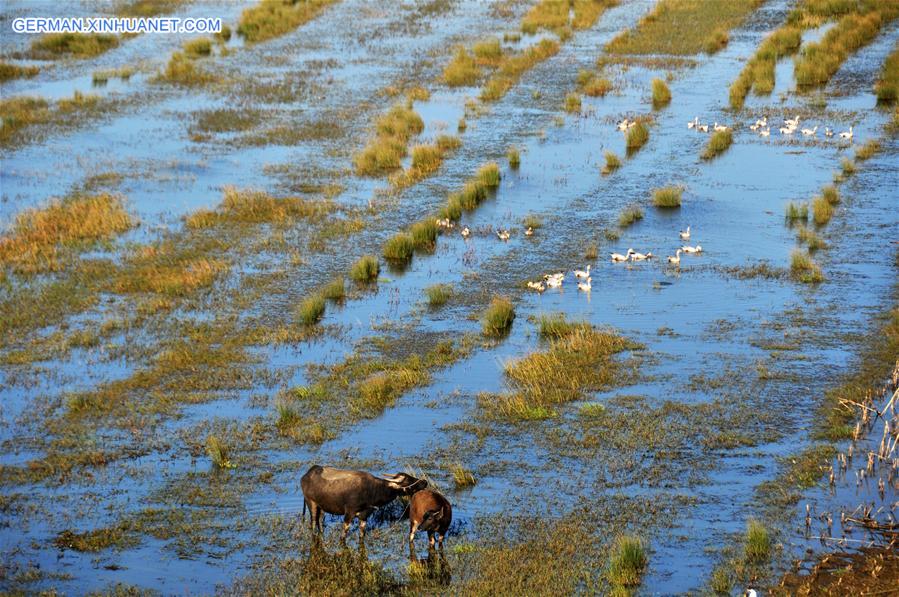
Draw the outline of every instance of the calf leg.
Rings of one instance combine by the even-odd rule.
[[[410,521],[410,526],[409,541],[410,545],[414,545],[414,540],[415,534],[418,529],[419,523]]]
[[[434,532],[429,530],[430,531],[427,531],[428,536],[429,546],[433,546],[435,541],[434,538]]]

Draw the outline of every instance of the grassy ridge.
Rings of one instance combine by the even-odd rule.
[[[240,17],[237,30],[247,41],[252,43],[264,41],[280,36],[293,30],[318,16],[328,6],[332,4],[337,0],[305,0],[298,2],[291,0],[262,0],[258,5],[244,10]]]
[[[880,77],[875,86],[875,92],[880,102],[895,102],[899,97],[899,42],[894,49],[886,59],[883,66]]]
[[[765,0],[661,0],[656,6],[638,22],[635,28],[622,32],[606,45],[606,51],[615,54],[661,54],[688,55],[710,50],[720,49],[727,41],[727,31],[737,26]]]

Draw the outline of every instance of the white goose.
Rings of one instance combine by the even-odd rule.
[[[713,127],[714,131],[718,132],[722,132],[728,130],[728,127],[725,125],[720,125],[716,122],[715,122]]]
[[[685,246],[681,247],[682,251],[687,254],[697,254],[702,252],[702,247],[699,245],[694,246]]]
[[[527,287],[542,293],[546,287],[542,281],[535,282],[527,281]]]
[[[563,278],[550,277],[546,279],[546,286],[550,288],[554,288],[561,287],[563,283]]]
[[[547,274],[543,276],[544,280],[548,283],[552,280],[552,281],[561,283],[564,279],[564,272],[560,272],[552,274]]]
[[[626,131],[629,126],[629,122],[630,122],[626,117],[625,119],[618,123],[616,128],[620,131]]]
[[[767,137],[770,136],[770,128],[766,128],[766,129],[759,131],[759,135],[763,137]]]
[[[767,127],[767,116],[764,116],[763,118],[756,121],[756,126],[761,127]]]
[[[640,261],[644,260],[651,259],[653,256],[651,252],[644,254],[636,252],[632,252],[631,255],[631,260],[636,261]]]
[[[589,278],[590,274],[591,266],[588,264],[586,267],[586,271],[582,270],[574,270],[574,275],[575,273],[576,278],[581,279]]]
[[[825,133],[824,131],[825,137],[833,137],[833,132],[829,127],[825,127]]]
[[[680,256],[683,250],[679,249],[676,252],[675,256],[670,256],[667,258],[667,262],[671,264],[679,265],[680,261],[681,261]]]
[[[507,230],[500,230],[496,232],[497,235],[500,240],[504,241],[508,241],[511,235],[510,236],[510,231],[506,229]]]
[[[699,120],[698,116],[692,120],[687,123],[687,128],[689,129],[693,129],[698,126],[699,122]]]
[[[805,136],[815,136],[818,128],[817,124],[813,129],[808,129],[806,128],[801,130],[801,133]]]
[[[628,261],[630,255],[634,252],[633,249],[629,248],[626,254],[623,255],[619,253],[611,253],[611,258],[613,262],[623,262]]]
[[[697,129],[701,132],[707,133],[709,129],[709,125],[705,124],[706,125],[697,125]]]
[[[753,124],[749,126],[750,130],[755,131],[762,127],[758,124]]]
[[[467,238],[470,236],[471,232],[469,227],[468,226],[464,226],[461,230],[461,234],[463,238]]]
[[[853,136],[853,128],[851,125],[848,132],[841,132],[838,136],[842,139],[851,140]]]
[[[588,276],[585,282],[578,282],[578,289],[582,291],[589,292],[591,291],[592,286],[591,282],[592,278]]]
[[[684,230],[679,232],[679,235],[680,239],[685,240],[689,240],[689,239],[691,235],[690,229],[690,228],[689,224],[685,231]]]
[[[799,116],[798,115],[793,119],[785,119],[784,122],[788,127],[795,128],[799,126],[800,120]]]
[[[533,234],[533,228],[531,227],[527,227],[524,234],[526,235],[524,236],[532,236]]]
[[[790,127],[780,127],[779,132],[783,135],[792,135],[795,129]]]

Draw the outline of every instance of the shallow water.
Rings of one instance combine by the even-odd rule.
[[[235,530],[240,546],[233,550],[207,545],[182,558],[173,542],[145,537],[137,548],[91,554],[55,550],[51,540],[61,529],[91,529],[114,522],[119,514],[158,504],[166,484],[209,469],[207,457],[191,453],[180,435],[205,422],[269,420],[272,409],[253,403],[253,394],[264,394],[271,405],[279,390],[307,383],[304,365],[337,363],[365,339],[402,325],[457,335],[480,330],[464,303],[431,312],[424,304],[423,288],[447,281],[463,292],[512,294],[516,299],[517,319],[508,338],[434,374],[428,387],[412,389],[376,419],[363,420],[317,448],[302,446],[256,453],[262,470],[286,462],[371,461],[384,473],[423,463],[461,460],[479,476],[474,489],[450,492],[463,540],[478,541],[477,519],[517,505],[514,495],[525,489],[538,502],[563,462],[576,479],[553,497],[562,512],[587,491],[687,498],[669,532],[652,535],[650,567],[643,585],[650,593],[670,594],[700,588],[718,559],[709,549],[728,545],[758,511],[754,490],[778,473],[777,458],[792,454],[809,442],[816,397],[850,368],[858,349],[842,336],[863,331],[888,302],[895,280],[892,251],[859,252],[897,236],[895,139],[841,188],[844,200],[824,234],[832,249],[817,253],[829,281],[815,288],[783,280],[738,280],[719,269],[764,261],[787,268],[796,233],[783,222],[784,204],[815,195],[850,149],[834,140],[762,139],[747,129],[758,111],[777,121],[808,100],[792,94],[792,60],[779,64],[775,93],[746,102],[754,117],[735,122],[727,107],[727,88],[758,43],[783,18],[787,4],[772,1],[732,36],[727,49],[673,74],[671,106],[656,112],[649,143],[608,178],[598,175],[606,148],[624,156],[623,136],[614,126],[622,116],[649,113],[648,82],[667,71],[634,66],[613,74],[622,87],[605,98],[584,98],[584,115],[557,117],[580,68],[591,68],[604,43],[635,22],[653,3],[641,0],[610,9],[592,30],[577,33],[556,56],[527,73],[517,86],[479,118],[470,117],[462,146],[437,174],[403,193],[382,221],[363,233],[352,255],[311,256],[306,277],[322,276],[334,262],[350,263],[360,249],[376,252],[393,223],[427,216],[484,161],[496,159],[504,175],[496,196],[462,218],[476,233],[465,241],[455,231],[441,236],[434,255],[418,255],[403,273],[383,269],[376,291],[353,296],[339,309],[329,308],[322,324],[338,332],[294,346],[254,348],[265,367],[285,372],[285,381],[183,409],[181,416],[151,431],[158,444],[152,453],[111,465],[94,477],[58,487],[16,487],[38,513],[3,513],[4,561],[73,575],[70,580],[43,580],[31,588],[54,586],[77,593],[119,581],[172,592],[211,592],[248,572],[251,564],[269,555],[259,532]],[[696,405],[729,394],[690,381],[730,373],[733,388],[752,388],[764,409],[784,413],[775,429],[758,429],[766,439],[756,447],[697,452],[692,476],[621,485],[602,468],[554,451],[538,437],[555,422],[489,438],[475,451],[455,426],[477,418],[477,393],[504,390],[503,363],[540,348],[535,327],[527,317],[551,311],[613,328],[646,346],[645,378],[625,388],[592,397],[601,402],[617,394],[640,394],[654,407],[668,400]],[[278,189],[280,182],[265,172],[268,165],[348,161],[327,156],[327,142],[290,146],[236,147],[222,143],[191,141],[187,130],[193,111],[229,105],[209,92],[157,89],[147,103],[84,128],[3,154],[1,222],[68,191],[93,172],[125,169],[128,204],[145,225],[127,240],[147,240],[180,225],[181,216],[219,203],[222,185]],[[385,15],[371,2],[345,2],[290,35],[222,58],[229,68],[273,77],[315,61],[338,60],[338,66],[319,69],[330,83],[322,97],[301,98],[296,109],[321,114],[366,100],[430,50],[445,60],[450,41],[515,27],[498,20],[480,3],[458,3],[448,13],[403,29],[404,15]],[[27,447],[17,422],[42,395],[88,388],[129,374],[138,364],[75,352],[64,362],[50,361],[34,385],[10,384],[12,371],[0,370],[2,464],[19,465],[41,454]],[[892,28],[852,58],[825,91],[829,103],[819,122],[839,131],[854,125],[857,141],[879,136],[887,114],[874,109],[872,82],[898,31]],[[8,89],[61,98],[87,81],[89,69],[147,58],[161,63],[180,44],[143,36],[86,65],[70,64]],[[302,507],[297,474],[276,472],[273,482],[243,495],[240,506],[222,511],[223,521],[298,515]],[[432,83],[432,99],[415,105],[427,125],[422,138],[454,129],[474,89],[447,90]],[[521,282],[554,270],[583,268],[586,243],[596,240],[601,258],[592,264],[593,292],[580,293],[568,278],[563,289],[522,295]],[[734,146],[710,163],[698,159],[706,137],[685,127],[694,116],[736,126]],[[794,524],[804,516],[804,500],[783,530],[784,562],[819,547]],[[347,188],[336,200],[345,205],[365,205],[385,182],[343,177]],[[611,243],[602,239],[603,229],[615,227],[619,211],[633,202],[643,204],[646,216]],[[650,189],[671,183],[685,186],[683,207],[660,211],[649,204]],[[683,256],[679,270],[663,263],[682,244],[675,233],[689,225],[703,254]],[[369,550],[370,556],[398,569],[395,528],[386,524],[375,531],[393,537]],[[629,248],[653,252],[657,261],[613,265],[604,255]],[[819,511],[858,498],[846,489],[833,496],[815,489],[807,496]],[[792,354],[773,354],[756,340],[779,335],[800,345]],[[138,95],[153,84],[138,78],[104,92]],[[529,239],[520,234],[522,217],[540,214],[545,224]],[[502,157],[510,144],[522,149],[522,167],[512,172]],[[754,379],[760,364],[772,371],[797,373],[798,378]],[[284,297],[267,297],[255,310],[287,308]],[[517,230],[508,243],[499,242],[492,230],[507,227]],[[364,143],[368,119],[359,117],[354,146]],[[95,438],[114,443],[128,441],[123,429]],[[452,484],[443,470],[425,470],[447,489]],[[344,24],[360,17],[366,24],[348,32]],[[360,44],[355,30],[378,33]],[[236,19],[236,6],[226,3],[220,10]],[[539,481],[517,475],[519,464]],[[795,319],[795,310],[808,315],[811,323]]]

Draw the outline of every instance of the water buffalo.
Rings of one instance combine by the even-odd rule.
[[[434,545],[434,535],[436,530],[438,544],[442,547],[444,538],[452,520],[452,508],[448,500],[444,496],[434,491],[425,489],[415,492],[411,500],[409,511],[410,528],[409,543],[413,544],[416,531],[421,530],[427,531],[430,545]]]
[[[369,516],[376,508],[386,505],[400,495],[408,495],[427,486],[427,481],[413,477],[404,473],[378,478],[366,472],[340,469],[313,465],[301,479],[301,487],[304,498],[303,516],[308,505],[311,515],[310,527],[322,531],[321,517],[324,512],[344,516],[343,538],[345,539],[350,525],[356,516],[360,521],[360,538],[364,537],[366,521]]]

